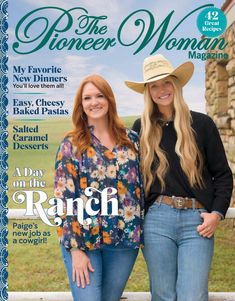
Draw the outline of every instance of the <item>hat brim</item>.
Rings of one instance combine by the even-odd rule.
[[[154,82],[154,81],[162,79],[168,76],[175,76],[180,82],[183,87],[188,81],[189,81],[193,74],[194,70],[194,66],[192,62],[185,62],[177,67],[177,68],[170,73],[154,77],[149,80],[142,82],[125,81],[126,86],[135,91],[139,93],[143,94],[145,89],[145,85],[148,83]]]

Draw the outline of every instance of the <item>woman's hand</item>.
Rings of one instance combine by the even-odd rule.
[[[76,250],[71,251],[72,259],[72,275],[73,281],[75,281],[77,282],[77,286],[80,287],[85,288],[85,286],[90,284],[89,271],[92,272],[94,272],[94,270],[91,264],[90,260],[84,251],[78,249]]]
[[[203,212],[202,214],[201,212],[201,216],[204,220],[203,223],[197,227],[197,230],[200,235],[204,237],[211,238],[213,235],[221,219],[221,217],[216,213],[209,213]]]

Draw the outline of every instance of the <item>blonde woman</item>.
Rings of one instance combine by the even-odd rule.
[[[146,214],[144,227],[145,235],[145,242],[144,255],[149,269],[152,301],[208,301],[208,277],[213,251],[213,235],[221,219],[223,219],[229,206],[233,183],[232,175],[227,162],[223,146],[217,129],[211,118],[204,114],[190,111],[183,98],[182,88],[189,80],[193,73],[194,67],[191,62],[187,62],[174,69],[170,62],[162,55],[157,55],[146,58],[143,65],[144,81],[140,82],[126,81],[126,85],[133,90],[144,94],[145,107],[142,117],[134,123],[133,129],[140,134],[142,162],[142,168],[146,198]]]

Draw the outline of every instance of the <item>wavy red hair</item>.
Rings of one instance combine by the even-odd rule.
[[[85,112],[83,111],[82,100],[82,95],[84,87],[87,83],[92,83],[96,88],[100,90],[108,101],[108,125],[110,136],[113,138],[117,145],[124,145],[131,148],[133,150],[135,150],[134,146],[127,136],[126,130],[124,125],[120,118],[118,117],[117,112],[116,104],[114,95],[111,87],[106,80],[99,75],[93,74],[95,75],[90,75],[83,79],[79,87],[75,97],[75,102],[72,117],[73,124],[74,126],[74,130],[69,132],[66,136],[71,135],[73,140],[73,144],[77,147],[77,155],[80,157],[82,153],[87,150],[91,143],[91,134],[88,125],[87,118],[84,118]]]

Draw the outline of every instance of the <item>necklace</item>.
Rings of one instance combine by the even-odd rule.
[[[161,127],[167,126],[168,127],[170,123],[174,121],[174,119],[175,115],[173,113],[170,117],[166,118],[165,119],[163,115],[159,116],[158,116],[156,121],[158,122]]]
[[[174,121],[172,120],[174,119],[165,120],[161,119],[159,120],[162,127],[165,126],[169,126],[170,122]]]

